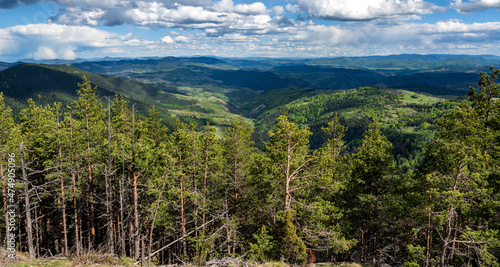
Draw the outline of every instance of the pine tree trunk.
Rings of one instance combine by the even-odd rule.
[[[59,166],[61,174],[60,179],[60,186],[61,194],[60,198],[62,213],[62,227],[63,241],[64,255],[68,255],[68,249],[67,232],[66,211],[65,193],[64,186],[64,178],[62,174],[63,172],[62,151],[61,137],[58,133],[59,160],[60,158]],[[58,132],[60,132],[60,127],[59,116],[57,116],[58,130]]]
[[[114,225],[113,224],[113,218],[112,214],[113,214],[112,206],[111,177],[110,175],[112,171],[111,169],[112,167],[111,147],[110,149],[111,143],[111,121],[110,104],[110,100],[108,97],[108,149],[107,170],[105,171],[106,203],[106,216],[108,220],[107,225],[107,231],[108,247],[110,254],[115,254],[114,248],[114,244],[113,240],[114,236],[113,229]]]
[[[180,185],[181,191],[181,228],[182,236],[185,236],[187,231],[186,230],[186,226],[185,209],[184,205],[185,205],[184,195],[183,178],[181,177]],[[182,243],[183,255],[185,258],[187,255],[187,244],[186,239],[183,239]]]
[[[134,212],[134,225],[135,231],[134,235],[135,249],[134,253],[136,259],[139,257],[140,247],[140,236],[139,225],[138,204],[138,200],[137,181],[137,177],[135,172],[134,170],[133,177],[133,192]]]
[[[290,171],[291,161],[291,145],[289,140],[288,139],[287,158],[285,178],[285,199],[284,203],[285,211],[288,211],[290,208],[290,185],[291,179],[290,175],[291,169]]]
[[[41,221],[40,223],[38,219],[39,217],[39,208],[37,211],[37,207],[35,204],[34,208],[35,220],[34,226],[35,228],[35,235],[36,255],[40,255],[40,245],[42,241],[40,232],[41,232],[40,228]]]
[[[134,253],[134,257],[137,258],[141,255],[139,254],[140,250],[140,235],[139,222],[138,203],[138,199],[137,180],[138,176],[136,175],[135,148],[135,105],[132,108],[132,150],[133,172],[133,194],[134,216],[134,226],[135,230],[134,237],[135,248]]]
[[[424,266],[429,266],[430,255],[430,251],[431,233],[431,208],[429,207],[428,215],[428,219],[427,236],[426,253],[426,265]]]
[[[29,188],[27,175],[26,171],[26,167],[23,142],[21,142],[20,147],[21,158],[22,166],[22,171],[24,184],[25,206],[25,211],[27,227],[27,233],[26,233],[28,240],[28,246],[30,260],[35,258],[35,253],[33,243],[32,227],[31,214],[31,207],[29,193]]]
[[[79,235],[79,223],[80,223],[78,219],[77,196],[76,192],[77,188],[76,181],[76,174],[74,168],[75,164],[74,159],[74,153],[72,145],[70,145],[71,158],[72,170],[71,168],[72,182],[73,203],[74,207],[74,216],[75,232],[76,254],[78,256],[80,255],[81,249],[81,243],[80,241],[81,239]],[[73,131],[71,113],[70,114],[70,142],[68,143],[72,144],[73,136]]]
[[[234,184],[234,200],[235,198],[234,209],[235,207],[234,213],[236,213],[236,207],[238,200],[238,152],[237,139],[238,141],[237,129],[234,130],[234,135],[233,139],[235,146],[234,144],[234,149],[233,153],[234,157],[234,178],[233,176]]]
[[[87,150],[88,156],[87,160],[89,189],[89,199],[88,203],[90,207],[89,210],[90,230],[88,235],[89,241],[89,249],[93,248],[95,236],[94,212],[94,193],[92,171],[91,154],[90,139],[89,132],[90,130],[88,114],[87,113],[85,123],[86,121],[86,128],[87,146]]]
[[[119,233],[120,238],[121,250],[120,250],[122,254],[126,254],[126,250],[125,233],[124,213],[124,204],[123,206],[124,200],[124,190],[123,186],[124,182],[124,177],[122,173],[122,176],[120,180],[120,225],[119,230],[120,228],[120,235]]]
[[[227,252],[228,256],[230,256],[232,247],[231,244],[232,243],[231,238],[231,227],[229,217],[229,210],[227,198],[226,196],[224,208],[226,208],[225,209],[226,229],[226,234]]]
[[[194,203],[194,214],[195,232],[195,237],[198,237],[198,221],[197,223],[198,218],[198,214],[199,202],[197,198],[195,198]],[[194,194],[195,196],[198,194],[197,189],[196,174],[196,170],[195,172],[196,164],[194,160],[192,164],[193,166],[193,178]]]

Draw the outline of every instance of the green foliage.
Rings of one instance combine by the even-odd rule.
[[[390,219],[390,213],[385,214],[384,206],[389,198],[391,185],[393,186],[394,176],[396,169],[396,163],[392,154],[392,145],[382,133],[380,127],[377,123],[373,122],[365,133],[357,152],[352,156],[351,167],[351,177],[348,183],[346,192],[348,215],[351,226],[358,239],[358,247],[362,252],[359,259],[364,260],[376,257],[377,251],[384,246],[376,239],[381,233],[380,225],[385,221]]]
[[[256,261],[264,262],[268,261],[273,258],[275,252],[277,247],[278,247],[272,236],[268,234],[268,229],[264,225],[259,228],[258,234],[253,234],[253,238],[255,239],[256,243],[250,243],[250,250],[247,256],[251,259],[258,260]]]
[[[309,153],[309,137],[311,133],[307,127],[300,127],[294,123],[289,121],[287,114],[282,114],[276,121],[275,128],[268,132],[271,140],[266,146],[266,152],[275,165],[276,176],[281,178],[280,183],[285,183],[281,192],[284,199],[284,209],[287,210],[291,208],[292,193],[306,187],[310,181],[308,173],[310,171],[309,168],[314,158]]]
[[[289,263],[294,264],[304,264],[307,260],[306,246],[298,236],[296,232],[296,228],[293,222],[293,217],[295,213],[293,210],[285,210],[280,219],[280,234],[281,238],[280,243],[280,253],[283,258]]]
[[[310,142],[312,148],[317,149],[327,140],[321,128],[327,126],[332,116],[337,113],[341,124],[347,127],[345,142],[349,151],[353,151],[359,144],[368,125],[375,119],[383,131],[395,145],[394,155],[407,158],[417,150],[421,151],[424,145],[425,137],[429,138],[433,135],[435,119],[442,115],[444,111],[452,109],[456,103],[448,98],[444,103],[443,99],[417,94],[418,99],[410,98],[410,92],[398,90],[392,90],[367,87],[362,87],[357,89],[338,91],[326,91],[318,94],[316,89],[309,96],[309,90],[301,89],[302,95],[289,101],[285,105],[281,105],[263,112],[257,112],[251,117],[256,117],[255,131],[253,137],[258,147],[263,147],[263,143],[269,140],[265,134],[273,127],[274,122],[280,114],[280,110],[286,110],[291,121],[299,125],[308,125],[312,134]],[[287,89],[275,90],[266,93],[251,101],[269,101],[287,99],[288,95]],[[424,123],[430,124],[426,129],[419,128]],[[402,142],[398,140],[409,140]],[[294,95],[293,90],[290,96]]]
[[[500,109],[498,102],[492,99],[500,95],[500,88],[495,82],[499,72],[492,68],[493,76],[482,72],[479,81],[479,93],[472,88],[469,93],[472,103],[463,102],[453,111],[445,115],[443,119],[438,120],[436,141],[429,146],[425,155],[424,168],[425,178],[422,182],[428,196],[423,205],[433,214],[429,215],[428,228],[432,227],[434,236],[440,236],[432,241],[438,244],[438,249],[432,250],[428,249],[427,259],[437,257],[441,265],[454,264],[459,262],[474,261],[481,265],[493,264],[498,258],[498,226],[493,221],[491,216],[498,214],[498,200],[494,196],[498,196],[498,190],[490,185],[490,175],[497,172],[498,157],[495,156],[495,147],[498,143],[499,128],[494,118],[498,116]],[[430,239],[430,230],[426,236]]]
[[[193,248],[194,250],[190,262],[193,262],[196,266],[200,266],[202,265],[208,260],[212,253],[211,249],[213,242],[213,240],[209,237],[211,236],[206,236],[203,234],[199,235],[201,236],[195,237],[188,237],[188,241]]]

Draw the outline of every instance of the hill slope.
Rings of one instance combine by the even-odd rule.
[[[21,64],[0,72],[0,89],[6,97],[6,101],[16,113],[26,106],[26,100],[31,97],[40,104],[51,104],[55,102],[62,102],[65,106],[77,98],[77,85],[82,82],[82,77],[85,76],[98,88],[97,93],[101,96],[113,96],[119,93],[132,103],[136,103],[141,113],[146,113],[151,105],[155,105],[168,125],[173,125],[176,116],[183,120],[205,124],[208,119],[214,123],[224,124],[228,117],[237,117],[228,109],[233,108],[224,101],[210,96],[204,98],[166,92],[153,86],[117,77],[97,74],[66,65],[26,64]]]
[[[336,112],[339,116],[341,124],[348,127],[346,135],[346,140],[351,148],[356,147],[358,142],[362,137],[369,124],[374,120],[380,124],[384,132],[395,147],[394,154],[407,157],[422,148],[424,140],[433,136],[433,126],[436,118],[440,117],[443,113],[457,104],[452,100],[426,95],[403,90],[385,89],[370,87],[362,87],[355,89],[336,91],[324,91],[299,88],[274,90],[264,93],[241,107],[250,116],[255,119],[255,129],[254,138],[258,147],[264,147],[264,142],[268,141],[267,133],[272,127],[277,117],[284,111],[288,113],[291,121],[301,125],[308,125],[313,133],[309,141],[314,149],[318,147],[326,140],[320,128],[326,126]],[[280,95],[285,97],[279,98]]]

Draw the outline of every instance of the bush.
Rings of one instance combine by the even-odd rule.
[[[294,226],[293,221],[293,210],[288,210],[284,212],[281,218],[281,233],[282,235],[280,252],[282,256],[288,263],[295,264],[304,264],[307,260],[307,256],[306,247],[302,240],[297,236],[295,224]]]
[[[270,259],[270,255],[274,250],[276,246],[275,242],[272,242],[272,236],[268,235],[268,232],[264,224],[260,229],[258,234],[254,234],[253,237],[257,241],[255,244],[251,244],[250,247],[249,258],[263,262],[264,262]]]

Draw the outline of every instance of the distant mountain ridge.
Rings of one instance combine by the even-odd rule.
[[[173,57],[119,60],[91,61],[76,63],[72,65],[87,71],[126,78],[138,81],[155,80],[155,85],[192,86],[211,86],[233,88],[246,88],[257,91],[264,91],[289,87],[303,87],[321,89],[347,89],[362,86],[375,86],[401,88],[405,88],[420,92],[439,95],[463,95],[471,85],[475,84],[480,71],[487,71],[491,65],[500,65],[500,57],[488,55],[483,56],[461,55],[418,55],[404,54],[402,55],[305,59],[283,58],[226,58],[204,57]]]
[[[474,66],[484,66],[500,64],[500,56],[492,55],[470,55],[448,54],[398,54],[394,55],[375,55],[371,56],[343,57],[302,58],[275,58],[257,57],[237,58],[209,56],[175,57],[171,56],[159,57],[147,57],[137,58],[115,57],[93,58],[88,59],[80,58],[71,60],[65,59],[50,59],[46,60],[24,59],[19,59],[18,62],[27,63],[58,64],[67,64],[71,65],[85,63],[93,63],[111,61],[115,62],[122,61],[148,62],[157,61],[176,61],[179,63],[194,62],[212,64],[228,63],[240,67],[269,67],[287,65],[326,65],[346,67],[372,67],[389,68],[394,67],[395,61],[397,67],[404,67],[410,69],[415,68],[420,69],[425,68],[429,68],[429,65],[417,66],[419,62],[435,63],[442,62],[437,65]],[[373,66],[374,62],[379,62]]]

